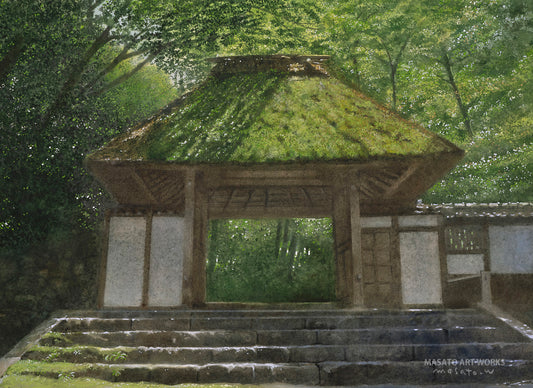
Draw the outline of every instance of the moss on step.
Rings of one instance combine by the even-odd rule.
[[[8,368],[6,375],[26,375],[31,374],[35,375],[53,377],[57,378],[61,375],[71,374],[73,373],[78,375],[83,374],[92,369],[94,369],[94,366],[90,364],[82,364],[62,362],[51,362],[27,360],[21,360]]]
[[[47,388],[51,387],[62,388],[72,388],[114,387],[129,388],[167,388],[171,387],[188,388],[234,388],[253,387],[249,385],[245,386],[236,384],[209,384],[205,385],[195,384],[183,384],[171,386],[167,385],[142,382],[136,383],[127,383],[123,382],[117,383],[112,383],[102,380],[90,378],[80,378],[64,377],[55,379],[37,376],[17,375],[10,375],[0,380],[0,387],[5,388],[18,388],[22,387],[29,388]]]
[[[23,359],[38,361],[57,362],[73,362],[75,363],[84,362],[116,363],[120,363],[125,362],[128,358],[129,353],[135,350],[134,348],[123,347],[109,348],[102,348],[91,346],[74,346],[68,347],[38,346],[34,346],[23,355]]]
[[[62,333],[50,332],[42,336],[39,342],[41,345],[46,346],[68,346],[72,344],[72,341],[66,337],[66,335]]]
[[[57,379],[70,379],[78,377],[89,377],[100,378],[109,381],[118,381],[124,370],[116,365],[108,365],[84,363],[52,362],[26,360],[22,360],[11,366],[7,371],[7,375],[30,375],[39,376]]]

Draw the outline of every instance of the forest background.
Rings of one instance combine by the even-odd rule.
[[[421,198],[426,203],[533,201],[533,3],[529,0],[350,0],[344,1],[322,0],[0,0],[0,356],[54,309],[94,308],[97,264],[103,211],[113,204],[111,199],[83,168],[83,160],[88,153],[173,100],[205,78],[210,67],[204,59],[212,56],[285,53],[329,55],[338,75],[390,109],[453,141],[467,151],[464,160]],[[299,227],[300,240],[315,244],[328,226],[321,224],[309,231],[305,223],[293,219],[292,235]],[[264,233],[285,235],[286,221],[258,227]],[[238,225],[213,227],[237,230],[241,240],[247,239],[245,221],[235,221]],[[288,249],[291,238],[285,236],[285,251],[278,245],[276,254],[293,255],[298,251]],[[255,236],[253,257],[268,251]],[[233,247],[227,243],[225,254]],[[233,249],[243,249],[236,242]]]

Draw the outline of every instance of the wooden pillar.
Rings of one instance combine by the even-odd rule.
[[[481,271],[481,295],[482,293],[481,301],[483,304],[488,305],[492,304],[491,280],[491,272],[487,271]]]
[[[353,298],[352,305],[357,306],[364,306],[363,280],[363,266],[362,259],[361,236],[360,196],[359,191],[355,181],[351,180],[349,189],[351,236],[351,249],[354,275],[353,278]]]
[[[338,186],[334,187],[333,210],[333,220],[335,243],[336,265],[336,290],[338,300],[350,306],[364,306],[363,293],[362,264],[361,249],[361,229],[359,195],[358,190],[354,180],[350,181],[343,179],[337,179],[337,182],[348,182],[348,185]]]
[[[142,307],[147,307],[149,302],[148,298],[150,283],[151,246],[152,228],[153,216],[153,212],[149,212],[146,217],[146,224],[145,247],[144,259],[143,278],[142,305]]]
[[[203,173],[190,169],[187,173],[185,185],[185,217],[186,227],[185,250],[183,269],[183,281],[182,298],[183,304],[191,307],[201,305],[205,303],[206,284],[206,274],[205,269],[207,248],[207,228],[208,224],[207,209],[207,202],[204,178]]]
[[[353,290],[350,285],[353,274],[353,267],[351,259],[351,233],[349,213],[349,201],[346,188],[338,187],[334,189],[333,206],[333,227],[335,246],[336,278],[336,295],[338,300],[344,304],[350,305],[353,298]]]
[[[390,249],[392,268],[392,272],[394,281],[393,290],[394,298],[391,302],[391,307],[403,307],[402,286],[401,265],[400,244],[399,221],[399,216],[391,216],[391,232]]]

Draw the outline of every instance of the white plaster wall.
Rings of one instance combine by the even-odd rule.
[[[490,226],[489,229],[491,272],[496,273],[533,273],[533,225],[508,225],[506,226]]]
[[[399,228],[406,227],[429,227],[438,226],[440,216],[436,215],[415,215],[411,216],[403,216],[399,217]]]
[[[177,306],[182,304],[182,274],[184,251],[184,243],[185,221],[183,217],[169,216],[154,216],[152,224],[151,249],[150,260],[148,302],[149,306]]]
[[[381,217],[362,217],[361,220],[361,227],[364,228],[390,228],[392,225],[392,218],[387,216],[383,216]]]
[[[441,270],[439,254],[438,232],[400,232],[400,239],[401,271],[402,293],[403,303],[409,305],[442,304]]]
[[[451,254],[447,256],[447,265],[448,273],[452,275],[467,275],[474,274],[479,275],[484,269],[484,258],[483,254]]]
[[[146,224],[146,219],[143,217],[111,217],[109,227],[109,239],[106,270],[106,275],[104,297],[104,306],[109,307],[134,307],[141,306],[142,302],[144,259]]]

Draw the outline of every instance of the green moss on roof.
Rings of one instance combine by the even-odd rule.
[[[458,150],[452,144],[412,123],[405,120],[378,105],[370,99],[334,78],[323,76],[295,76],[286,72],[269,71],[260,73],[236,74],[223,77],[211,76],[198,88],[175,104],[170,113],[162,113],[131,132],[114,140],[101,150],[92,155],[92,159],[163,161],[187,163],[249,163],[327,160],[363,160],[371,158],[438,153]]]

